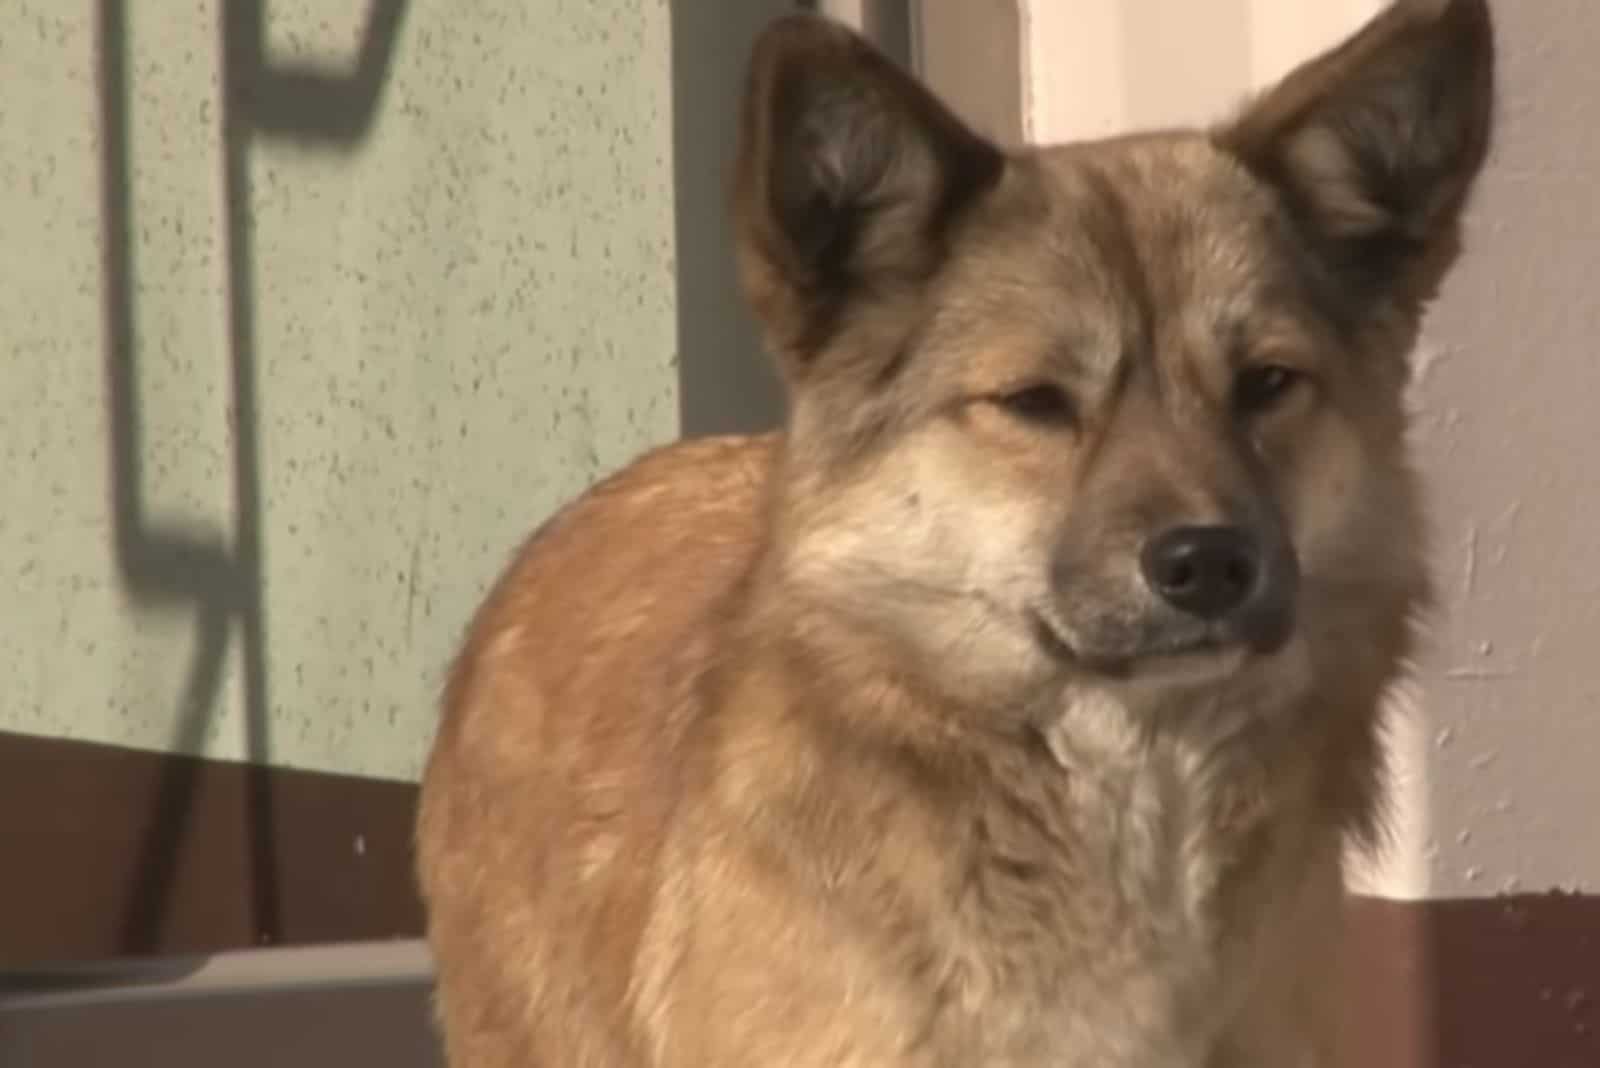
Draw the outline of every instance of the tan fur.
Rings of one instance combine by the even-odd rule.
[[[791,389],[792,417],[782,435],[678,443],[645,456],[559,513],[523,549],[478,613],[452,675],[424,789],[417,838],[448,1053],[453,1068],[1295,1068],[1334,1064],[1331,994],[1343,843],[1377,828],[1379,706],[1410,651],[1412,616],[1426,601],[1417,487],[1404,448],[1405,357],[1489,140],[1489,24],[1481,0],[1398,10],[1220,127],[1002,155],[845,30],[803,16],[775,24],[754,54],[734,197],[744,284]],[[1288,629],[1198,623],[1153,594],[1140,551],[1165,529],[1195,523],[1236,525],[1256,537]],[[1267,403],[1247,406],[1241,384],[1262,363],[1300,373]]]

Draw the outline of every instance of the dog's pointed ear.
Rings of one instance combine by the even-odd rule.
[[[1000,150],[971,131],[922,86],[849,29],[818,15],[789,15],[769,25],[755,45],[748,69],[733,187],[734,224],[741,284],[789,378],[802,377],[855,302],[922,280],[937,270],[950,224],[1000,175],[1005,160]]]
[[[1342,45],[1297,69],[1216,134],[1217,141],[1279,192],[1312,248],[1322,254],[1342,286],[1370,298],[1427,298],[1457,249],[1459,215],[1489,150],[1494,104],[1494,42],[1487,0],[1398,0]]]

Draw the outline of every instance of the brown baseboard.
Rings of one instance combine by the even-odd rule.
[[[15,971],[47,964],[136,956],[208,953],[263,944],[299,945],[419,936],[424,927],[410,864],[415,785],[166,756],[102,745],[0,734],[0,969]],[[1355,899],[1350,904],[1347,1068],[1597,1068],[1600,1064],[1600,895],[1538,894],[1494,899],[1407,902]]]
[[[416,785],[159,754],[87,742],[0,734],[0,969],[133,956],[207,953],[259,945],[298,945],[418,936],[424,928],[411,867]]]
[[[1356,898],[1350,907],[1346,1068],[1597,1068],[1600,1064],[1600,896],[1554,893],[1485,899],[1400,902]]]

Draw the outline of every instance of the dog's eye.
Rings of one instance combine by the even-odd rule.
[[[1263,364],[1243,369],[1235,376],[1232,401],[1235,411],[1243,415],[1250,415],[1263,412],[1274,406],[1302,381],[1303,375],[1299,372],[1283,366]]]
[[[1049,426],[1068,426],[1076,421],[1076,410],[1071,397],[1061,387],[1048,383],[1039,383],[1003,395],[998,399],[1000,405],[1014,416],[1032,423]]]

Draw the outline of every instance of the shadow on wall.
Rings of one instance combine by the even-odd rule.
[[[683,436],[760,431],[773,427],[782,420],[784,401],[773,363],[762,350],[753,319],[738,293],[728,214],[727,178],[736,145],[735,135],[745,58],[757,33],[772,18],[799,5],[785,0],[742,0],[737,4],[676,0],[671,6],[673,121],[680,425]]]
[[[233,474],[233,544],[222,531],[177,525],[148,514],[143,500],[142,441],[135,291],[131,242],[135,222],[130,193],[128,34],[126,0],[99,0],[96,25],[102,162],[101,179],[105,362],[115,554],[119,575],[131,600],[140,606],[189,607],[194,625],[194,650],[180,696],[173,751],[196,752],[221,695],[224,659],[235,634],[242,652],[247,752],[252,774],[246,813],[251,851],[254,931],[260,942],[277,942],[281,931],[274,835],[274,806],[267,764],[270,741],[262,587],[261,485],[257,425],[253,262],[248,167],[251,144],[258,138],[274,138],[341,151],[357,149],[373,126],[407,4],[405,0],[374,0],[355,70],[346,76],[268,64],[264,49],[264,0],[225,0],[219,25],[222,95],[221,122]],[[175,760],[161,782],[122,920],[122,950],[147,953],[159,944],[197,782],[195,763]]]
[[[273,791],[263,574],[262,478],[257,406],[256,278],[249,164],[253,145],[266,138],[339,154],[359,150],[375,125],[408,7],[407,0],[371,0],[358,59],[347,74],[285,64],[268,58],[264,42],[269,0],[221,0],[218,32],[222,94],[220,122],[233,496],[231,530],[171,520],[152,513],[146,501],[134,249],[138,207],[131,199],[128,0],[97,0],[95,33],[102,162],[100,175],[105,379],[115,559],[122,587],[136,607],[183,611],[192,622],[192,650],[179,691],[170,752],[197,753],[223,697],[224,667],[231,643],[239,643],[249,784],[243,813],[250,849],[251,918],[257,942],[275,944],[284,934],[280,846],[275,837],[282,806]],[[726,208],[726,168],[731,159],[744,56],[763,23],[795,5],[786,0],[754,0],[736,5],[674,0],[672,8],[680,420],[683,435],[766,429],[782,419],[782,391],[736,288]],[[158,950],[171,922],[172,894],[201,782],[199,762],[167,762],[140,842],[138,868],[120,917],[119,952],[138,955]]]

